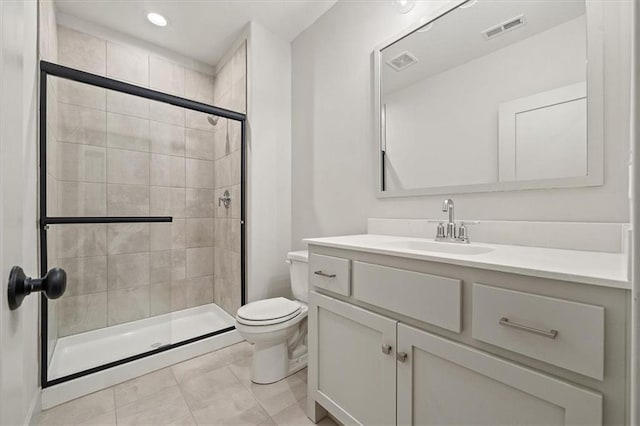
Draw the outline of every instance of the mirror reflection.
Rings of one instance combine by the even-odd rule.
[[[584,1],[549,1],[533,0],[511,1],[471,0],[383,49],[380,56],[380,103],[384,190],[399,190],[579,177],[588,175],[587,112],[587,47],[586,10]]]

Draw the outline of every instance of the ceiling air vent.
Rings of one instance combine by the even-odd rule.
[[[508,20],[496,26],[491,27],[483,31],[482,32],[483,37],[487,40],[491,39],[506,32],[516,29],[527,23],[523,14],[516,17]]]
[[[397,71],[401,71],[414,64],[418,62],[418,59],[414,55],[407,51],[404,51],[395,57],[386,62],[388,65]]]

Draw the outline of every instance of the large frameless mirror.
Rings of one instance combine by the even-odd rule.
[[[602,93],[602,63],[601,4],[582,0],[470,0],[436,13],[423,25],[416,25],[374,51],[376,131],[380,155],[379,196],[397,196],[600,185],[603,181]]]

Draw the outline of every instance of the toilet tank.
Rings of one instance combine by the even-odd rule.
[[[308,251],[304,250],[300,251],[289,252],[287,256],[287,260],[290,265],[290,275],[291,287],[294,298],[305,303],[308,303]]]

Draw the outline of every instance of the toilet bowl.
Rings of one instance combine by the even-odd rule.
[[[277,382],[307,366],[307,345],[308,255],[307,251],[288,252],[287,261],[290,265],[290,275],[292,292],[296,300],[279,297],[252,302],[239,308],[236,315],[236,329],[241,336],[253,344],[253,353],[251,373],[251,379],[254,383],[265,384]]]

